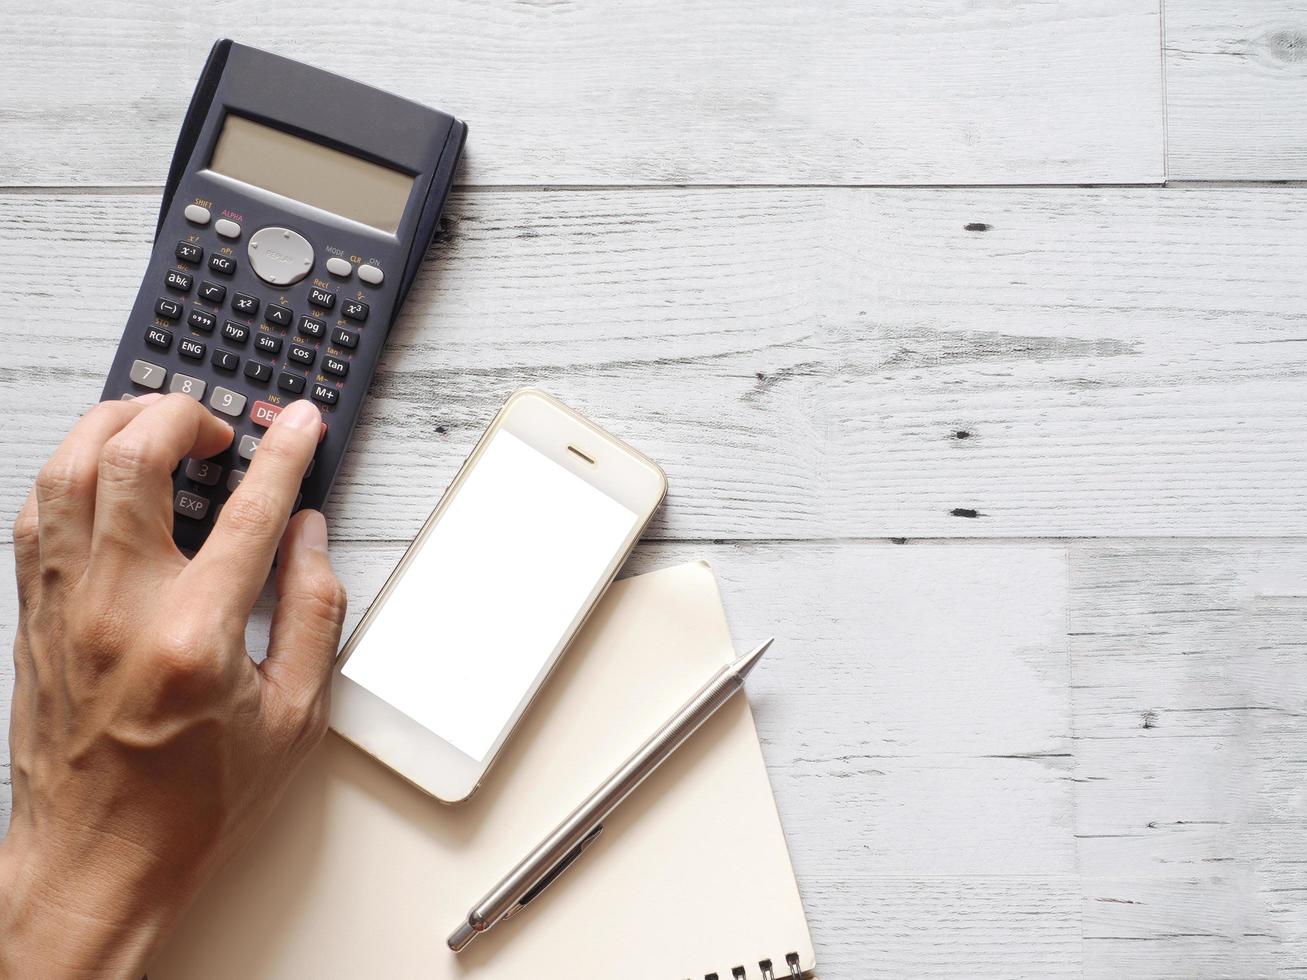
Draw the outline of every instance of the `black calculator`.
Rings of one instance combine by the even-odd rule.
[[[242,479],[263,433],[284,406],[309,397],[321,407],[327,429],[303,482],[296,506],[322,508],[331,487],[392,324],[431,242],[466,138],[466,125],[449,115],[323,70],[224,39],[214,44],[188,108],[165,185],[150,262],[101,396],[114,400],[153,392],[180,392],[201,402],[236,429],[232,447],[211,459],[185,459],[174,476],[174,538],[184,550],[197,551],[222,504]]]

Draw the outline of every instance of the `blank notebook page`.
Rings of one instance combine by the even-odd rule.
[[[612,815],[594,846],[537,901],[454,956],[444,939],[486,891],[722,665],[734,656],[715,581],[706,563],[696,562],[614,583],[471,801],[453,808],[440,804],[332,734],[311,757],[258,837],[202,894],[149,970],[150,980],[378,978],[699,980],[712,971],[729,980],[738,966],[750,980],[763,977],[759,962],[769,958],[778,977],[788,976],[787,953],[806,971],[814,967],[812,947],[747,701],[736,696]]]

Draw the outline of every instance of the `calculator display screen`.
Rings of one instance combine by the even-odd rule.
[[[235,114],[227,113],[208,168],[215,172],[389,233],[395,234],[415,180],[409,175],[256,122]]]
[[[483,760],[513,717],[516,710],[578,620],[638,521],[639,516],[502,427],[496,431],[372,619],[341,672],[473,759]]]

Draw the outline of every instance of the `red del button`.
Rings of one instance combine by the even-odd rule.
[[[285,406],[280,406],[264,401],[256,401],[253,405],[250,415],[250,419],[254,424],[264,428],[270,427]],[[323,439],[327,431],[327,425],[324,421],[321,425],[319,441]]]

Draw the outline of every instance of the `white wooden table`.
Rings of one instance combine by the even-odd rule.
[[[359,615],[499,402],[518,385],[536,382],[626,436],[666,466],[673,492],[634,568],[705,555],[717,566],[740,645],[774,631],[780,641],[750,692],[825,977],[1307,977],[1307,187],[1307,6],[1287,0],[941,0],[448,2],[180,5],[57,1],[8,11],[0,44],[0,265],[3,288],[0,503],[6,552],[12,516],[45,454],[96,396],[145,263],[162,179],[190,89],[211,41],[229,34],[455,111],[472,125],[466,163],[439,242],[397,328],[329,511],[338,559]],[[5,584],[0,641],[11,644],[16,600]],[[0,663],[0,732],[6,730],[11,667]],[[8,768],[0,762],[0,828],[8,821]]]

